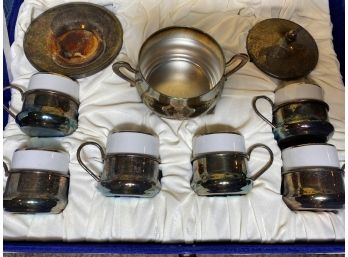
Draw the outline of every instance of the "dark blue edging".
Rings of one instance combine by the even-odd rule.
[[[345,249],[344,242],[332,243],[310,243],[276,244],[246,244],[224,243],[211,243],[189,244],[171,244],[149,243],[63,243],[59,242],[55,243],[23,242],[8,242],[4,241],[4,252],[51,253],[105,253],[134,254],[175,254],[186,253],[209,254],[254,254],[258,253],[263,254],[273,254],[277,253],[292,254],[317,253],[344,253]]]
[[[223,243],[178,244],[132,243],[76,243],[48,242],[50,243],[38,242],[4,241],[4,252],[51,253],[116,253],[127,254],[125,253],[162,254],[197,253],[206,254],[230,254],[285,253],[299,254],[308,253],[344,253],[345,249],[344,242],[306,243],[284,244],[245,244]],[[329,0],[330,10],[333,26],[334,47],[341,65],[341,73],[344,79],[344,0]],[[18,13],[22,0],[14,0],[11,11],[6,17],[10,43],[14,42],[14,30]],[[5,86],[9,84],[6,67],[4,61],[3,75],[3,85]],[[8,93],[4,95],[4,103],[8,104],[11,95]],[[4,127],[7,123],[7,113],[3,114]]]
[[[8,32],[9,38],[11,45],[14,41],[15,29],[16,22],[20,7],[23,1],[24,0],[5,0],[4,3],[5,6],[5,2],[12,2],[12,5],[8,7],[12,8],[10,10],[6,10],[9,12],[6,14],[5,13],[6,19]]]
[[[339,1],[335,0],[329,0],[330,15],[333,26],[332,32],[333,36],[333,42],[335,51],[337,55],[337,57],[340,63],[340,70],[343,80],[344,83],[345,81],[345,4],[344,0]]]
[[[5,0],[3,3],[4,14],[6,18],[6,22],[8,33],[10,44],[14,43],[15,27],[19,10],[23,0]],[[6,60],[4,54],[3,55],[3,87],[8,86],[10,83],[7,71]],[[3,103],[8,107],[9,103],[11,99],[11,94],[9,90],[3,94]],[[4,129],[8,122],[8,114],[3,109],[3,129]]]
[[[3,86],[9,85],[10,82],[9,81],[7,70],[5,55],[3,53]],[[8,90],[3,93],[3,101],[7,108],[8,106],[9,108],[9,103],[11,98],[11,94],[10,90]],[[7,112],[3,109],[3,129],[5,129],[5,127],[8,122],[8,117],[9,117]]]

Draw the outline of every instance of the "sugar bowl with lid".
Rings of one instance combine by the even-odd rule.
[[[97,187],[105,196],[119,196],[142,197],[153,197],[160,191],[161,187],[160,181],[161,175],[159,168],[160,161],[159,154],[159,138],[155,135],[149,133],[134,131],[118,131],[110,134],[108,137],[105,154],[102,146],[95,142],[86,142],[80,145],[77,151],[77,159],[80,164],[98,183]],[[92,145],[97,147],[100,151],[104,166],[103,170],[100,175],[92,171],[81,158],[81,150],[88,145]]]
[[[274,136],[277,141],[280,148],[283,149],[290,146],[308,143],[326,143],[332,135],[334,131],[334,127],[329,121],[328,115],[329,107],[327,103],[323,101],[323,90],[317,85],[304,82],[300,82],[298,83],[292,83],[284,86],[275,91],[275,99],[274,103],[269,97],[263,95],[255,97],[253,100],[253,108],[257,115],[259,116],[272,127]],[[272,105],[273,118],[272,122],[259,112],[256,103],[260,99],[265,99]]]
[[[340,209],[344,207],[345,199],[344,174],[343,168],[340,167],[338,156],[335,146],[328,144],[306,144],[297,146],[290,147],[282,151],[283,166],[282,169],[282,190],[283,200],[291,210],[331,211]]]
[[[65,76],[59,74],[39,72],[33,75],[30,79],[28,88],[25,92],[19,87],[15,85],[11,85],[3,89],[7,90],[11,88],[18,90],[21,94],[23,102],[22,110],[16,115],[6,107],[3,108],[16,120],[16,122],[22,131],[29,136],[36,137],[53,137],[66,136],[71,134],[77,129],[78,123],[79,93],[79,86],[77,82]]]
[[[191,187],[198,195],[205,196],[232,195],[240,195],[247,194],[252,188],[253,182],[267,170],[272,165],[273,159],[273,154],[270,148],[263,144],[257,144],[253,145],[246,150],[244,138],[240,133],[213,133],[198,135],[193,138],[193,150],[192,157],[193,175],[191,181]],[[249,176],[248,171],[248,162],[252,151],[257,148],[262,148],[266,149],[269,155],[269,159],[266,164],[253,175]]]
[[[56,150],[38,149],[27,149],[22,149],[15,151],[13,155],[10,170],[4,162],[4,166],[8,176],[6,186],[3,197],[3,203],[5,211],[20,213],[59,213],[64,210],[68,202],[68,195],[70,175],[69,174],[69,154],[65,152],[61,152]]]

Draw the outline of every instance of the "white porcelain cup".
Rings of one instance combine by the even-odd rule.
[[[58,74],[52,73],[48,73],[40,72],[33,75],[30,80],[27,91],[40,89],[43,90],[48,90],[60,92],[66,94],[70,96],[76,100],[79,101],[79,83],[73,80],[68,77]]]
[[[243,136],[237,133],[211,133],[213,134],[208,134],[197,136],[193,138],[193,147],[192,145],[193,153],[193,158],[194,158],[202,154],[217,152],[235,152],[246,153],[245,142]]]
[[[29,172],[35,170],[45,170],[60,173],[64,175],[68,175],[69,165],[70,158],[68,153],[45,150],[34,149],[28,150],[19,150],[15,151],[13,155],[11,167],[11,171],[20,170],[23,172],[27,171]]]
[[[106,154],[115,154],[124,153],[139,154],[148,155],[159,159],[159,138],[156,136],[144,133],[136,132],[116,132],[109,135],[107,142],[106,149]]]
[[[275,91],[275,96],[274,105],[279,105],[288,102],[304,99],[318,100],[323,101],[323,92],[320,86],[312,84],[302,83],[293,83],[295,84],[290,84],[283,87]]]
[[[328,144],[307,144],[305,145],[295,146],[286,149],[282,151],[283,169],[286,170],[298,168],[303,167],[333,167],[340,168],[338,156],[335,146]]]

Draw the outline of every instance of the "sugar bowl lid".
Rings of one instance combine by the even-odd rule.
[[[314,69],[318,61],[318,54],[319,56],[317,45],[312,36],[302,27],[298,24],[285,19],[274,18],[264,20],[256,24],[249,32],[247,38],[247,50],[251,60],[258,68],[270,76],[283,80],[291,80],[306,76]]]
[[[244,137],[238,133],[225,132],[219,133],[211,133],[198,135],[193,138],[192,152],[193,158],[194,158],[202,154],[217,152],[237,152],[246,153]]]
[[[111,133],[108,137],[106,148],[106,154],[120,154],[124,153],[131,154],[137,154],[148,155],[159,159],[159,138],[155,135],[149,133],[136,131],[119,131]]]
[[[279,105],[283,103],[292,101],[296,100],[307,99],[323,101],[323,91],[321,87],[317,85],[313,84],[303,83],[294,83],[285,86],[275,91],[275,99],[274,103],[275,105]]]
[[[41,170],[52,171],[60,173],[64,175],[68,175],[69,163],[70,158],[68,153],[64,152],[59,152],[54,150],[32,149],[21,149],[14,152],[11,166],[11,170],[16,170],[20,169],[24,171],[27,170]]]

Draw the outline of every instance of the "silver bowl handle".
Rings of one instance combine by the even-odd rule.
[[[240,53],[235,55],[226,63],[225,74],[223,74],[227,77],[229,76],[240,69],[241,68],[247,63],[250,61],[248,60],[250,60],[248,55],[243,53]]]
[[[136,86],[136,82],[134,77],[133,78],[128,74],[126,73],[121,71],[121,68],[125,68],[129,73],[133,73],[133,77],[134,75],[135,77],[136,70],[133,68],[132,68],[130,64],[126,62],[120,61],[121,62],[117,62],[112,65],[112,68],[114,72],[115,73],[120,77],[127,81],[131,84],[131,88],[132,87]]]

